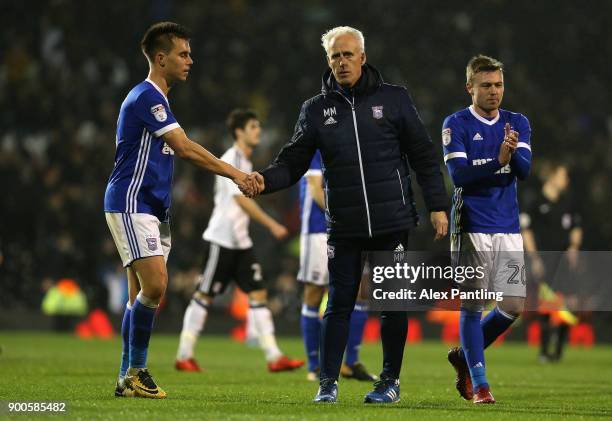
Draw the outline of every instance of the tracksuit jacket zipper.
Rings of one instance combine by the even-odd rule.
[[[344,98],[348,102],[351,107],[355,136],[358,154],[360,171],[361,178],[364,197],[367,217],[369,238],[370,237],[371,239],[372,235],[371,219],[370,216],[369,205],[366,188],[365,181],[361,152],[360,147],[359,135],[357,126],[357,122],[354,103],[355,99],[354,94],[352,97],[352,101],[345,97],[341,92],[337,91],[343,99]]]

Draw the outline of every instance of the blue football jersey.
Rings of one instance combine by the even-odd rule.
[[[166,97],[158,86],[151,79],[146,79],[131,90],[122,103],[117,123],[115,164],[106,188],[104,206],[105,212],[144,213],[152,214],[162,221],[167,221],[171,198],[171,185],[173,173],[173,159],[174,151],[160,138],[166,133],[176,128],[180,127],[171,111]]]
[[[531,129],[527,118],[520,114],[500,109],[498,115],[490,120],[478,115],[472,106],[446,118],[443,123],[442,134],[444,160],[455,185],[451,218],[451,233],[469,232],[478,233],[520,233],[517,193],[517,174],[528,174],[531,161],[531,147],[530,143]],[[491,170],[488,174],[464,185],[458,185],[456,174],[461,168],[485,165],[499,167],[498,154],[505,135],[504,126],[510,123],[511,129],[518,132],[519,142],[510,164],[500,168]]]
[[[320,152],[317,150],[311,162],[309,169],[302,178],[300,182],[300,192],[301,220],[302,224],[301,229],[301,234],[320,233],[325,233],[327,228],[325,214],[324,210],[320,208],[308,191],[306,177],[310,175],[322,175],[322,162]]]

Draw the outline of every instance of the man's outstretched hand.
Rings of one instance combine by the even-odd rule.
[[[260,194],[264,189],[265,186],[263,176],[256,172],[249,174],[244,174],[244,176],[234,179],[234,181],[238,186],[240,190],[245,196],[249,198],[253,198]]]

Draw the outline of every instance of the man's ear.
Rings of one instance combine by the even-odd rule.
[[[162,52],[158,52],[155,57],[155,61],[159,64],[160,67],[165,67],[165,54]]]
[[[366,54],[367,53],[363,52],[361,54],[361,65],[364,65],[366,62]]]
[[[331,70],[332,67],[331,64],[331,60],[329,55],[326,54],[326,59],[328,66]]]
[[[473,95],[473,85],[470,83],[466,83],[465,88],[468,94],[471,96]]]

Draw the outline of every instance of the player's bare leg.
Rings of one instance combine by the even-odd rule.
[[[274,332],[274,325],[271,312],[267,306],[267,289],[260,289],[248,292],[249,304],[249,309],[247,315],[247,324],[251,325],[251,329],[257,337],[260,348],[264,351],[269,371],[274,372],[293,370],[304,365],[304,361],[291,359],[284,355],[278,347]]]
[[[154,317],[158,306],[166,290],[168,279],[164,256],[152,256],[136,260],[132,264],[131,269],[136,276],[140,290],[133,299],[130,321],[129,346],[129,367],[125,380],[126,385],[133,389],[135,396],[147,398],[162,399],[166,397],[166,393],[155,383],[146,366],[148,346],[152,329]],[[130,301],[136,290],[133,279],[128,272]]]

